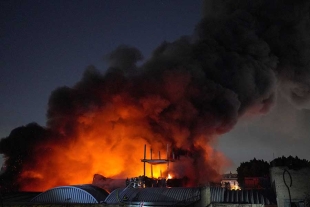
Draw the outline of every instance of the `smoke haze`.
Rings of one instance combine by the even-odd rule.
[[[173,165],[171,171],[176,176],[185,176],[189,178],[191,186],[219,180],[219,174],[229,162],[221,153],[213,149],[212,145],[218,136],[230,131],[242,116],[249,114],[264,114],[269,112],[275,101],[277,89],[292,103],[300,108],[309,108],[309,72],[308,68],[309,38],[309,1],[246,0],[240,1],[213,0],[204,2],[202,21],[198,23],[192,37],[184,36],[173,42],[164,42],[155,49],[151,57],[138,67],[137,63],[142,59],[142,55],[136,47],[122,45],[104,57],[109,64],[107,72],[103,74],[93,66],[88,67],[81,80],[72,87],[60,87],[53,91],[49,98],[46,129],[34,124],[17,128],[7,137],[0,141],[0,152],[6,156],[7,171],[1,177],[2,185],[9,189],[34,190],[44,190],[57,185],[86,183],[91,181],[93,174],[101,174],[107,177],[115,177],[119,178],[139,175],[144,144],[150,146],[156,151],[164,151],[167,143],[171,145],[172,150],[186,153],[179,153],[180,161]],[[166,169],[154,169],[158,172]]]

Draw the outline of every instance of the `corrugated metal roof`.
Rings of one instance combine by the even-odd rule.
[[[270,199],[267,194],[271,194],[265,190],[226,190],[225,188],[217,187],[212,187],[210,188],[211,196],[211,202],[220,203],[245,203],[256,204],[260,204],[269,205],[274,203],[269,201],[271,200]],[[268,195],[271,196],[273,195]]]
[[[225,188],[217,187],[210,187],[211,198],[211,202],[214,202],[219,203],[224,201],[224,195],[226,190]]]
[[[48,203],[99,203],[104,202],[104,201],[109,194],[108,192],[103,189],[97,187],[93,185],[88,184],[86,185],[62,186],[56,187],[48,190],[40,194],[32,199],[31,202]]]
[[[110,204],[115,204],[122,203],[131,204],[144,203],[144,205],[162,205],[166,206],[173,205],[187,205],[195,202],[199,200],[201,195],[200,188],[120,188],[115,190],[106,198],[105,203]]]

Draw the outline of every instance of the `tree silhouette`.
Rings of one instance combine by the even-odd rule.
[[[310,167],[310,163],[309,161],[305,159],[301,159],[296,156],[297,157],[290,156],[286,157],[282,156],[275,159],[269,163],[263,160],[257,160],[255,157],[254,159],[247,162],[242,162],[238,168],[237,169],[239,186],[244,189],[245,185],[244,178],[247,177],[269,177],[269,168],[272,167],[287,167],[291,169],[295,169],[295,170],[306,167]]]
[[[282,156],[275,159],[270,163],[272,165],[270,166],[279,167],[287,167],[291,169],[297,169],[295,170],[306,167],[310,167],[310,163],[309,161],[305,159],[301,159],[296,156],[295,157],[291,156],[287,157]]]
[[[264,177],[269,175],[269,171],[270,165],[269,163],[263,160],[257,160],[255,157],[254,159],[247,162],[242,162],[238,168],[237,169],[238,177],[237,179],[240,187],[243,188],[245,187],[244,178],[247,177]]]

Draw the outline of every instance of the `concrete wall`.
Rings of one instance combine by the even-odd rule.
[[[208,206],[211,202],[211,194],[210,187],[201,187],[201,192],[200,190],[201,195],[200,196],[200,200],[193,204],[192,206],[197,207],[204,207]]]
[[[289,207],[289,195],[288,190],[283,180],[283,175],[284,169],[287,169],[291,175],[292,179],[292,186],[289,188],[290,190],[292,202],[305,201],[306,195],[310,193],[310,168],[303,168],[299,170],[293,170],[289,169],[286,167],[272,167],[270,170],[271,178],[271,182],[276,191],[277,201],[278,207]],[[288,186],[290,185],[290,178],[288,174],[289,173],[285,173],[285,180]],[[302,206],[302,202],[300,203]]]

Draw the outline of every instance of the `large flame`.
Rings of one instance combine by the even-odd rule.
[[[99,174],[111,178],[125,178],[143,175],[143,164],[141,160],[144,155],[144,144],[152,148],[154,152],[162,151],[162,156],[166,156],[167,144],[171,145],[168,153],[172,160],[172,151],[176,151],[176,162],[169,163],[169,171],[176,176],[182,177],[186,176],[192,179],[192,185],[196,185],[202,182],[206,182],[218,178],[218,174],[225,160],[221,154],[213,150],[210,144],[214,134],[208,134],[210,128],[189,129],[190,123],[196,120],[197,112],[193,105],[181,96],[176,101],[181,103],[173,103],[174,101],[155,94],[145,95],[137,98],[127,93],[110,94],[102,93],[106,100],[99,106],[95,107],[91,105],[81,113],[80,108],[76,109],[72,115],[62,115],[50,123],[51,129],[57,132],[49,141],[36,146],[35,162],[29,163],[24,163],[19,179],[22,184],[22,190],[33,191],[40,191],[60,185],[91,183],[94,174]],[[155,165],[151,173],[151,166],[147,164],[146,169],[146,176],[155,178],[167,175],[167,165]],[[166,89],[170,91],[173,84],[173,80],[166,78],[170,82]],[[174,80],[178,80],[177,74],[184,79],[184,75],[180,73],[175,73]],[[188,122],[188,126],[173,120],[182,120]],[[184,91],[183,86],[178,85],[178,90]],[[165,111],[172,106],[177,109]],[[72,89],[71,94],[79,89]],[[43,153],[41,148],[47,149]],[[191,136],[192,141],[188,140]]]
[[[98,174],[112,178],[126,178],[143,174],[143,164],[140,160],[143,156],[143,148],[145,144],[156,152],[160,151],[165,152],[166,145],[170,143],[176,162],[170,164],[168,171],[176,177],[185,177],[189,185],[199,185],[220,178],[219,173],[227,162],[222,154],[213,149],[214,140],[221,134],[228,132],[236,124],[239,117],[250,112],[255,114],[268,112],[274,102],[276,93],[279,89],[294,103],[305,108],[309,107],[309,89],[308,58],[309,44],[307,43],[310,29],[309,1],[277,2],[268,0],[253,4],[253,1],[223,1],[211,0],[206,2],[206,14],[197,26],[193,37],[183,37],[171,43],[163,42],[153,53],[151,58],[138,67],[136,63],[143,56],[136,48],[121,46],[107,56],[109,67],[103,75],[93,67],[87,69],[81,81],[72,87],[57,88],[50,96],[47,117],[47,128],[32,132],[33,127],[13,131],[9,137],[0,141],[0,152],[7,156],[6,163],[9,172],[1,177],[0,181],[10,188],[40,191],[59,185],[90,183],[94,174]],[[160,174],[167,175],[166,169],[157,169],[153,168],[153,178]],[[152,176],[149,165],[145,175]],[[293,8],[290,15],[286,16],[288,8]],[[295,52],[292,56],[292,47]]]

